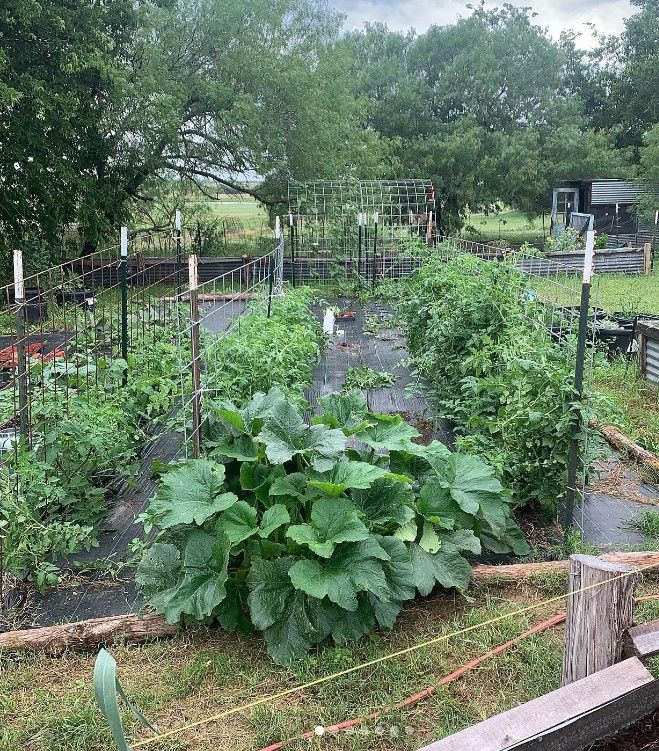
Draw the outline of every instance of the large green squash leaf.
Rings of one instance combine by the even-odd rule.
[[[412,489],[408,484],[386,477],[374,481],[368,489],[355,489],[351,495],[352,500],[368,522],[377,525],[385,525],[392,521],[400,525],[404,525],[414,517],[414,512],[411,507],[414,502],[414,494]]]
[[[139,586],[144,596],[157,611],[162,614],[178,586],[179,577],[181,573],[181,553],[175,545],[168,543],[155,543],[146,553],[138,565],[136,573],[136,582]]]
[[[383,567],[389,563],[389,554],[379,538],[370,537],[363,541],[338,545],[328,561],[302,560],[297,562],[291,567],[289,574],[294,586],[311,596],[320,599],[327,597],[342,608],[351,611],[356,609],[358,604],[357,595],[360,591],[368,591],[388,596],[386,575]]]
[[[304,593],[295,589],[288,574],[293,561],[289,556],[270,561],[258,559],[253,560],[248,577],[249,596],[248,601],[252,621],[257,628],[263,631],[269,654],[276,663],[284,665],[290,664],[294,659],[304,656],[319,637],[311,617],[312,606]]]
[[[375,424],[373,420],[368,413],[367,403],[362,390],[353,390],[346,393],[338,392],[327,395],[319,399],[319,403],[323,411],[323,415],[315,420],[332,428],[341,429],[347,436]]]
[[[349,500],[341,498],[321,498],[313,502],[311,513],[311,524],[291,525],[287,532],[288,537],[299,544],[307,547],[321,557],[329,558],[332,554],[336,545],[342,542],[355,542],[369,538],[369,531],[360,519],[356,508]]]
[[[269,461],[275,464],[284,464],[298,454],[310,455],[313,466],[320,471],[330,469],[339,458],[345,447],[345,436],[340,430],[330,429],[324,425],[307,426],[301,416],[292,404],[287,401],[274,405],[256,439],[265,444],[266,454]]]
[[[437,583],[446,588],[455,588],[461,591],[466,589],[470,580],[472,571],[469,563],[459,552],[441,549],[435,554],[428,553],[415,543],[411,543],[409,547],[411,558],[413,577],[417,589],[424,596],[429,594]]]
[[[501,508],[505,507],[500,498],[503,488],[495,476],[494,469],[476,456],[456,453],[451,455],[442,465],[441,470],[438,474],[440,478],[440,484],[448,490],[451,496],[464,512],[476,515],[483,506],[491,507],[497,500]]]
[[[411,443],[411,439],[420,436],[419,432],[398,415],[375,415],[369,414],[369,419],[373,420],[375,424],[355,433],[355,438],[377,450],[407,450]]]
[[[408,546],[401,540],[392,536],[379,536],[375,537],[380,545],[387,553],[390,559],[382,561],[381,565],[386,579],[386,589],[380,595],[380,599],[388,601],[402,601],[412,599],[415,594],[415,583],[410,552]]]
[[[362,489],[370,487],[375,481],[387,475],[387,470],[366,462],[343,460],[336,463],[328,472],[310,472],[308,485],[318,488],[329,495],[341,495],[346,489]]]
[[[237,501],[232,507],[220,514],[216,527],[217,531],[226,534],[232,546],[237,544],[258,533],[257,514],[257,510],[247,502],[243,501]]]
[[[159,612],[163,613],[168,622],[176,623],[184,613],[200,621],[211,615],[216,606],[225,598],[230,542],[226,535],[212,536],[199,529],[194,529],[186,536],[183,546],[182,564],[179,570],[174,567],[175,557],[170,545],[156,545],[151,549],[138,569],[137,582],[146,587],[145,593],[150,593],[149,600]],[[168,582],[164,579],[167,571],[172,575]],[[158,586],[166,587],[158,592]]]
[[[290,515],[286,505],[277,503],[267,509],[263,514],[258,533],[260,537],[265,538],[269,537],[275,530],[286,524],[290,523]]]
[[[358,598],[358,607],[353,611],[342,611],[341,617],[336,620],[332,630],[332,637],[336,644],[343,645],[359,639],[368,633],[373,629],[375,622],[375,615],[374,610],[367,593],[361,593]]]
[[[288,600],[294,596],[295,590],[288,574],[293,561],[291,557],[283,557],[273,560],[253,559],[247,580],[249,590],[248,601],[252,621],[257,629],[264,630],[280,619],[288,606]]]
[[[238,500],[235,494],[223,491],[225,471],[224,465],[200,459],[190,461],[169,472],[163,477],[159,490],[149,506],[149,513],[158,517],[158,527],[165,529],[181,524],[201,524],[213,515],[232,506]]]

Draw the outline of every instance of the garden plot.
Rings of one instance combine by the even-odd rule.
[[[15,608],[11,621],[5,624],[12,628],[42,626],[91,618],[125,614],[138,611],[144,605],[135,587],[131,548],[132,541],[143,538],[143,528],[137,517],[144,512],[155,492],[157,484],[152,474],[153,462],[169,462],[180,454],[180,435],[172,431],[152,438],[141,454],[138,474],[129,481],[123,480],[117,483],[111,505],[106,516],[100,523],[97,546],[75,554],[58,563],[66,577],[62,585],[48,589],[44,594],[32,593],[25,603],[26,593],[19,587],[7,602],[8,608]],[[221,305],[211,303],[201,306],[205,327],[212,333],[219,334],[227,331],[233,319],[244,312],[247,304],[245,299],[237,299]],[[57,347],[61,342],[52,335],[44,347]],[[3,619],[0,615],[0,631],[3,627]]]
[[[393,309],[377,300],[362,304],[353,298],[341,297],[330,300],[328,304],[339,311],[336,327],[340,333],[331,338],[314,373],[314,385],[308,392],[308,400],[314,407],[320,397],[343,389],[348,378],[357,387],[362,386],[370,409],[374,412],[386,414],[400,413],[420,429],[430,420],[436,438],[448,445],[452,444],[451,426],[445,421],[436,419],[430,402],[420,389],[418,379],[410,366],[404,338],[395,324]],[[381,380],[390,382],[385,385],[377,385],[377,374],[386,374]],[[318,308],[317,314],[320,318],[324,311]],[[369,384],[373,378],[376,382],[374,387]]]

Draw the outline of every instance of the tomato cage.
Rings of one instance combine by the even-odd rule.
[[[413,251],[432,243],[435,235],[435,192],[431,181],[425,178],[395,181],[371,180],[323,180],[289,183],[288,190],[287,252],[284,264],[284,277],[294,284],[312,284],[316,286],[333,286],[351,280],[359,285],[372,284],[387,276],[392,266],[397,265],[408,272],[413,266],[403,260],[415,256]]]

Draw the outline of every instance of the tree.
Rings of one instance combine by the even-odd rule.
[[[28,262],[38,250],[48,256],[53,245],[57,243],[62,225],[76,220],[79,194],[91,165],[88,158],[90,134],[97,134],[99,105],[104,95],[103,78],[107,76],[116,52],[130,35],[134,16],[132,4],[126,0],[75,3],[49,0],[8,0],[0,9],[0,161],[0,181],[3,197],[0,207],[0,251],[6,255],[14,246],[27,249]]]
[[[639,206],[640,212],[648,223],[654,223],[655,213],[659,208],[659,124],[655,124],[644,136],[643,146],[640,150],[641,175],[648,188],[647,194],[640,199]]]
[[[377,134],[362,131],[362,104],[352,96],[348,78],[349,61],[339,43],[340,19],[319,0],[208,0],[85,0],[76,4],[66,0],[14,0],[12,9],[3,9],[1,24],[4,70],[0,92],[9,124],[3,133],[2,182],[16,197],[16,212],[33,217],[30,228],[38,237],[54,240],[54,233],[66,222],[78,221],[87,253],[118,223],[127,221],[140,205],[152,206],[171,193],[172,180],[192,183],[203,192],[208,182],[235,187],[242,178],[259,178],[259,186],[251,189],[241,182],[239,188],[271,204],[284,198],[288,178],[331,177],[379,170],[380,155]],[[3,225],[5,239],[16,228]]]
[[[350,37],[355,58],[357,90],[367,98],[369,124],[395,145],[406,176],[433,178],[443,210],[440,216],[445,231],[461,226],[467,207],[488,206],[502,199],[534,216],[549,205],[552,187],[557,181],[585,177],[610,165],[613,157],[605,136],[590,131],[580,98],[574,92],[581,66],[572,38],[564,37],[556,44],[532,20],[528,10],[506,5],[501,9],[487,10],[482,5],[452,26],[433,27],[420,36],[392,33],[383,26],[374,26]]]

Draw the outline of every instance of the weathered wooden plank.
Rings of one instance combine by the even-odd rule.
[[[458,733],[424,747],[420,751],[532,751],[579,751],[596,741],[645,716],[659,707],[659,685],[637,658],[631,658],[487,720]]]
[[[627,657],[635,656],[642,660],[659,655],[659,619],[642,625],[630,628],[626,633],[624,643],[624,655]]]

